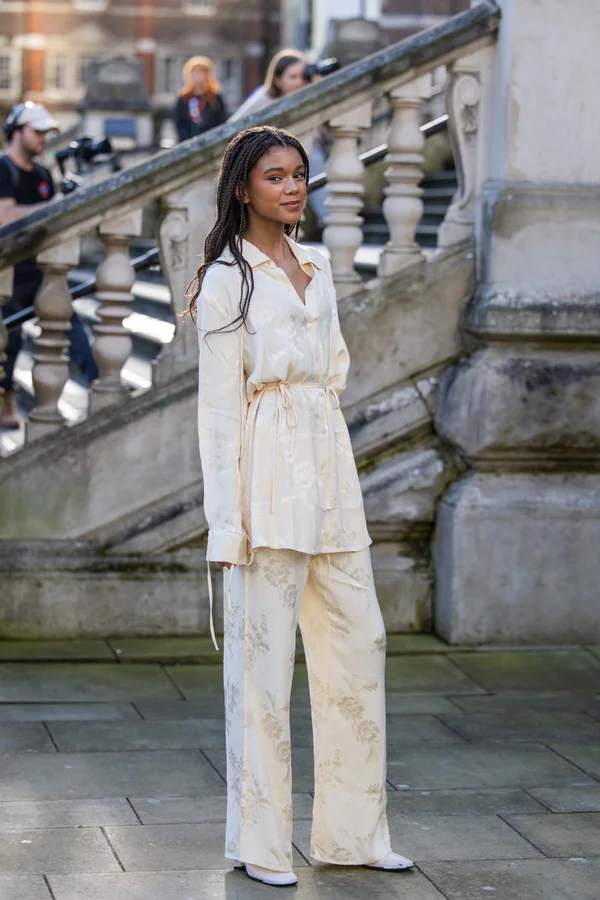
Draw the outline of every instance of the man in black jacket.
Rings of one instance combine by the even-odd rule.
[[[4,125],[4,131],[9,143],[8,152],[0,156],[0,226],[8,224],[58,198],[50,171],[35,160],[45,149],[48,132],[58,129],[58,124],[41,104],[28,102],[14,106]],[[42,275],[33,258],[15,264],[14,273],[13,294],[2,310],[4,318],[33,305],[42,280]],[[15,328],[9,333],[3,379],[0,385],[4,390],[1,400],[0,427],[11,429],[20,427],[14,409],[13,377],[15,364],[22,343],[21,328]],[[74,317],[70,334],[71,358],[79,356],[91,371],[91,376],[96,377],[97,371],[82,323]]]

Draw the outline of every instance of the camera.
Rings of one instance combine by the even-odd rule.
[[[70,142],[67,147],[56,152],[55,158],[63,177],[61,187],[63,194],[70,194],[82,184],[81,175],[91,166],[105,163],[109,163],[113,172],[121,171],[121,165],[117,155],[113,151],[109,138],[94,139],[84,136]],[[76,169],[76,174],[65,171],[65,162],[70,159],[74,161]]]
[[[306,64],[303,75],[304,81],[310,83],[315,76],[326,76],[336,71],[341,67],[336,57],[331,57],[314,63],[310,63]]]

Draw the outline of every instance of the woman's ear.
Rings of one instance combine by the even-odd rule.
[[[247,190],[245,188],[243,198],[243,203],[245,204],[249,203],[249,198]],[[240,191],[239,187],[235,187],[235,195],[238,200],[240,199]]]

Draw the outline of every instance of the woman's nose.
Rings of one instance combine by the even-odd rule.
[[[294,178],[286,179],[285,190],[286,193],[298,193],[298,181]]]

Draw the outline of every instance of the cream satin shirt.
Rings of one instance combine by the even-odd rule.
[[[363,549],[370,544],[360,487],[347,427],[339,405],[338,395],[345,387],[350,358],[340,330],[334,286],[329,261],[318,251],[301,246],[288,238],[289,245],[303,270],[311,277],[303,303],[284,271],[252,244],[244,240],[243,254],[253,270],[254,286],[246,326],[212,335],[208,332],[227,327],[239,317],[241,278],[239,267],[215,263],[207,272],[198,301],[200,352],[199,377],[199,440],[204,483],[204,506],[209,528],[207,560],[245,565],[254,549],[261,547],[293,549],[310,555]],[[228,250],[221,258],[228,263],[233,259]]]

